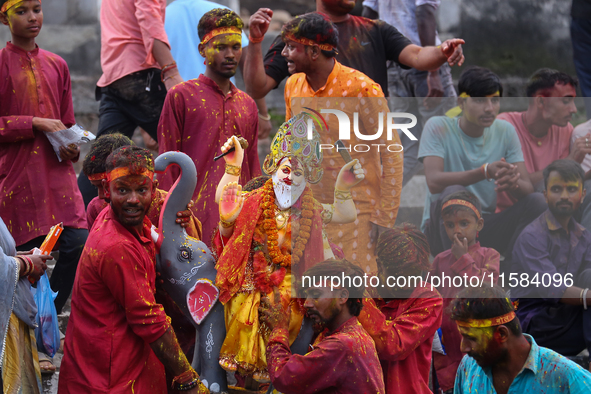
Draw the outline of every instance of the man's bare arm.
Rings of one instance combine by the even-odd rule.
[[[243,71],[246,91],[249,95],[255,99],[260,99],[265,97],[271,90],[277,86],[276,81],[265,73],[262,49],[262,42],[252,42],[253,38],[255,41],[262,40],[268,28],[273,14],[272,10],[266,8],[262,8],[250,17],[250,34],[251,40],[249,44],[249,48],[246,54]]]
[[[429,190],[432,194],[441,193],[447,186],[456,185],[468,186],[483,180],[485,177],[482,170],[478,168],[471,170],[460,172],[444,172],[444,159],[436,156],[429,156],[424,158],[423,162],[424,166],[426,179]]]
[[[422,47],[413,44],[409,45],[403,49],[399,56],[399,62],[410,67],[423,71],[434,70],[443,65],[446,61],[452,66],[456,64],[460,66],[464,63],[464,58],[461,44],[466,43],[461,39],[450,39],[442,43],[441,46],[436,47],[432,46]]]
[[[190,381],[191,376],[198,378],[198,374],[193,369],[186,357],[179,344],[173,329],[170,326],[165,333],[158,339],[150,344],[150,346],[157,357],[167,370],[175,377],[185,374],[189,375],[186,379]],[[193,394],[202,394],[209,393],[209,390],[199,381],[197,386],[190,390],[186,390],[186,393]]]
[[[161,67],[163,67],[174,62],[170,49],[167,44],[157,39],[154,39],[152,53],[155,59]],[[167,90],[170,90],[175,85],[184,82],[177,68],[166,72],[166,76],[165,85]]]

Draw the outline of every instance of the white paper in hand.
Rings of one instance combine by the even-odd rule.
[[[53,132],[44,132],[50,142],[60,162],[62,161],[59,152],[59,148],[62,146],[67,147],[72,144],[79,145],[89,142],[97,138],[90,132],[85,130],[79,125],[75,124],[70,128]]]

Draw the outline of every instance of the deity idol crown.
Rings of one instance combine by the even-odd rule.
[[[296,160],[303,166],[306,181],[313,184],[319,182],[323,174],[323,169],[321,166],[323,156],[320,145],[320,136],[316,128],[316,124],[322,126],[320,122],[307,113],[302,112],[281,125],[271,144],[271,151],[267,156],[263,165],[263,169],[267,174],[272,175],[277,169],[282,159],[287,158]],[[308,127],[312,127],[312,139],[308,139]]]

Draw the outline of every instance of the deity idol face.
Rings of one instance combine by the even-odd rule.
[[[281,159],[281,161],[276,171],[272,174],[273,183],[278,207],[282,210],[289,208],[297,201],[303,192],[306,186],[306,182],[302,165],[297,160],[293,160],[295,164],[293,169],[291,159],[287,158]]]

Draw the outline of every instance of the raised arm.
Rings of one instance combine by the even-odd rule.
[[[399,58],[399,62],[413,68],[424,71],[434,70],[438,68],[447,61],[452,66],[456,64],[460,67],[464,61],[463,49],[461,45],[466,42],[462,39],[455,38],[447,40],[437,47],[433,46],[422,47],[412,44],[405,47],[400,54]]]
[[[162,68],[173,63],[174,59],[170,51],[170,47],[164,27],[164,14],[160,2],[141,0],[133,0],[136,8],[135,15],[138,22],[147,56],[145,62],[150,64],[154,59]],[[176,68],[166,72],[164,76],[165,78],[164,84],[168,90],[177,84],[184,81]]]
[[[391,320],[387,318],[377,307],[372,298],[366,298],[363,302],[364,306],[359,317],[359,321],[374,340],[380,360],[386,360],[390,361],[403,360],[425,341],[432,340],[434,334],[441,324],[443,308],[443,301],[440,297],[436,298],[421,298],[416,299],[410,307],[398,316]]]
[[[250,17],[250,39],[249,48],[245,56],[244,69],[244,80],[247,93],[255,99],[259,99],[263,98],[277,85],[276,81],[265,73],[262,49],[262,41],[270,23],[273,11],[267,8],[261,8]]]
[[[363,168],[357,159],[355,159],[343,166],[338,174],[336,184],[335,182],[334,204],[333,202],[334,210],[331,222],[337,224],[351,223],[356,220],[357,216],[356,208],[351,193],[351,189],[365,178],[365,174]],[[327,209],[331,209],[326,204],[322,204]]]
[[[231,136],[221,148],[221,152],[225,153],[233,147],[234,151],[224,156],[223,158],[226,164],[226,170],[216,189],[215,202],[219,203],[224,187],[232,182],[237,184],[239,180],[241,167],[243,163],[244,155],[244,150],[240,144],[238,138],[235,136]]]

